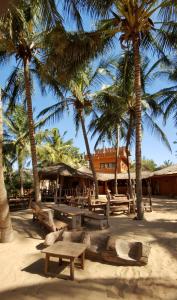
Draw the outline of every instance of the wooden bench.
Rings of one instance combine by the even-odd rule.
[[[128,199],[128,197],[126,196],[114,196],[113,199],[108,200],[110,201],[110,213],[119,212],[121,211],[126,212],[129,214],[130,214],[130,209],[133,204],[133,200]]]
[[[26,209],[29,207],[30,199],[31,198],[25,197],[20,197],[18,198],[9,198],[8,201],[10,210]]]
[[[55,218],[54,217],[53,210],[49,208],[43,208],[41,203],[33,203],[32,205],[33,217],[33,221],[37,220],[38,222],[50,231],[55,231],[69,227],[68,226],[68,224],[62,221]]]
[[[98,224],[99,222],[99,225],[100,229],[104,229],[109,227],[109,225],[108,218],[106,216],[97,214],[98,213],[90,212],[89,213],[85,213],[84,215],[84,219],[90,219],[96,221]]]

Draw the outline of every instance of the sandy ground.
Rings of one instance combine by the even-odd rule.
[[[43,271],[44,267],[44,261],[41,249],[45,233],[38,225],[33,223],[31,217],[30,210],[15,212],[12,213],[13,225],[15,232],[15,238],[13,242],[9,244],[0,244],[0,299],[5,300],[15,299],[20,300],[50,299],[65,300],[71,299],[84,300],[102,300],[121,299],[138,300],[151,299],[158,300],[162,299],[177,300],[177,200],[173,199],[153,199],[153,212],[145,214],[146,220],[142,221],[134,221],[131,216],[121,215],[112,217],[110,231],[128,239],[135,239],[141,241],[148,241],[152,246],[148,265],[141,267],[130,267],[114,266],[86,260],[85,271],[76,267],[75,274],[75,282],[68,280],[69,268],[66,264],[59,270],[56,262],[51,262],[51,269],[55,272],[60,271],[57,277],[50,277],[46,278]]]

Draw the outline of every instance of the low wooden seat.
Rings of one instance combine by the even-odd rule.
[[[108,227],[109,227],[108,220],[106,216],[97,214],[98,213],[89,212],[91,213],[88,213],[84,214],[84,219],[91,219],[98,222],[100,227],[100,229],[104,229]]]

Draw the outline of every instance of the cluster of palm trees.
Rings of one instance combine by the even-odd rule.
[[[18,172],[20,191],[20,196],[24,196],[24,192],[25,174],[28,174],[27,170],[25,170],[25,166],[28,167],[30,166],[30,145],[29,140],[28,119],[26,109],[23,105],[16,104],[12,112],[8,110],[4,112],[4,142],[3,146],[4,150],[4,163],[5,169],[6,189],[8,186],[8,192],[10,193],[15,192],[14,177],[16,178],[16,172],[13,172],[13,167],[16,162],[18,166]],[[56,128],[42,130],[37,130],[43,122],[39,121],[40,122],[35,122],[35,135],[36,147],[38,162],[38,167],[42,166],[46,166],[62,162],[74,166],[80,166],[83,162],[83,155],[79,153],[79,148],[73,146],[73,141],[72,139],[64,141],[66,132],[61,136],[58,129]]]
[[[56,97],[58,103],[42,111],[40,115],[45,115],[45,121],[60,119],[65,109],[69,111],[72,104],[76,129],[81,124],[87,152],[95,183],[96,198],[98,194],[98,185],[88,140],[85,119],[88,114],[92,113],[93,117],[90,126],[93,135],[99,133],[98,143],[103,137],[113,142],[117,150],[116,157],[118,157],[119,140],[122,136],[126,142],[127,160],[128,158],[131,144],[135,139],[136,159],[136,184],[137,218],[142,220],[144,212],[142,197],[141,158],[141,143],[143,126],[147,123],[151,130],[159,133],[163,140],[170,149],[169,142],[153,118],[163,113],[165,120],[171,112],[176,116],[176,85],[170,88],[164,88],[153,94],[147,93],[147,86],[154,77],[165,75],[168,79],[176,81],[176,68],[171,61],[175,61],[177,19],[177,5],[175,1],[167,0],[67,0],[58,2],[54,0],[22,0],[16,1],[11,0],[7,9],[2,12],[0,19],[0,62],[6,65],[11,57],[15,60],[16,66],[9,78],[7,86],[2,90],[0,125],[0,184],[1,188],[0,201],[0,221],[1,241],[9,240],[11,233],[11,226],[7,202],[7,197],[4,182],[2,152],[3,138],[2,115],[2,100],[10,115],[19,101],[23,101],[27,109],[28,121],[27,130],[29,135],[35,196],[36,201],[40,200],[38,169],[38,165],[32,102],[34,90],[34,78],[38,80],[42,93],[50,89]],[[95,28],[88,32],[84,31],[83,20],[85,13],[95,20]],[[123,50],[121,56],[103,60],[104,56],[114,48],[118,51],[117,45],[121,46]],[[77,29],[77,32],[68,32],[65,27],[65,16],[74,22]],[[150,51],[159,58],[153,66],[147,57]],[[109,77],[110,83],[108,87],[100,90],[100,84]],[[94,69],[93,59],[103,57],[98,67]],[[171,51],[172,59],[167,58],[167,54]],[[129,184],[131,193],[131,180],[129,171]]]

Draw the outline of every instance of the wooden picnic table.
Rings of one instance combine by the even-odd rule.
[[[85,214],[87,211],[86,209],[82,209],[75,207],[70,206],[63,204],[58,204],[50,205],[50,204],[46,206],[49,207],[53,209],[55,211],[60,215],[67,218],[71,218],[71,229],[80,229],[82,224],[82,221],[81,216]]]
[[[17,198],[9,198],[8,201],[10,209],[15,209],[13,208],[17,209],[22,208],[20,209],[25,209],[29,207],[30,198],[28,197],[19,197]]]
[[[48,275],[48,272],[50,257],[55,257],[59,258],[59,264],[62,264],[62,259],[69,259],[70,263],[70,276],[71,280],[74,280],[74,266],[75,260],[76,258],[80,258],[81,262],[81,266],[83,270],[84,268],[85,255],[85,251],[87,247],[85,244],[81,243],[77,243],[69,242],[59,241],[43,250],[42,249],[42,253],[45,253],[45,266],[44,270],[46,275]]]

